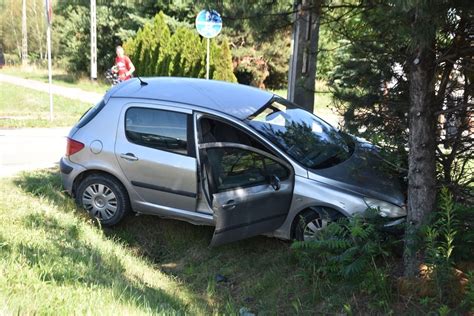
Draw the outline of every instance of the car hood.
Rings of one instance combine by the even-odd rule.
[[[371,144],[355,140],[355,146],[354,151],[350,158],[343,162],[329,168],[315,170],[311,169],[307,171],[310,179],[325,183],[333,186],[365,196],[382,200],[400,206],[405,205],[405,196],[400,174],[394,170],[394,168],[381,158],[376,147]]]

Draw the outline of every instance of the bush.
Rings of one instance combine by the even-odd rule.
[[[204,78],[206,74],[206,39],[201,39],[195,30],[182,26],[177,26],[172,35],[169,27],[166,22],[165,16],[161,11],[153,20],[138,31],[136,36],[127,40],[124,46],[126,52],[130,57],[136,68],[136,74],[143,76],[166,76],[189,77]],[[214,39],[211,42],[210,53],[210,78],[218,80],[223,80],[232,82],[236,82],[232,66],[232,59],[228,42],[225,38],[219,46]]]
[[[13,66],[21,64],[21,62],[20,57],[16,54],[9,54],[5,53],[4,55],[5,61],[5,65],[8,65]]]
[[[329,224],[326,229],[322,230],[316,240],[296,242],[291,247],[296,250],[297,257],[311,278],[315,283],[328,282],[328,287],[335,286],[339,287],[341,283],[357,289],[362,294],[368,295],[377,303],[378,307],[388,308],[388,304],[391,297],[391,284],[388,272],[388,265],[385,260],[390,253],[389,249],[394,245],[379,229],[378,217],[373,210],[368,210],[364,217],[356,216],[350,219],[345,218]]]

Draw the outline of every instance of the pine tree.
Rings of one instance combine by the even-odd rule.
[[[215,70],[212,77],[213,79],[232,82],[238,82],[233,72],[231,67],[228,66],[232,64],[232,57],[228,41],[225,37],[219,48],[219,55],[216,59],[215,63]]]

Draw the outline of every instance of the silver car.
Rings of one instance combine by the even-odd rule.
[[[117,224],[130,212],[155,215],[182,220],[195,224],[216,226],[211,243],[214,246],[261,234],[287,239],[310,240],[332,220],[364,212],[368,207],[378,209],[388,228],[402,223],[406,216],[404,193],[397,174],[392,172],[382,160],[373,145],[337,130],[323,120],[280,97],[248,86],[217,81],[185,78],[146,78],[129,80],[109,90],[102,101],[88,111],[71,130],[68,139],[67,153],[60,162],[63,186],[76,201],[105,226]]]

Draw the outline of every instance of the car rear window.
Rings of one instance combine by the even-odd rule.
[[[96,105],[85,112],[78,122],[76,126],[77,128],[81,128],[87,124],[103,109],[105,105],[105,101],[101,100],[100,102],[96,104]]]

